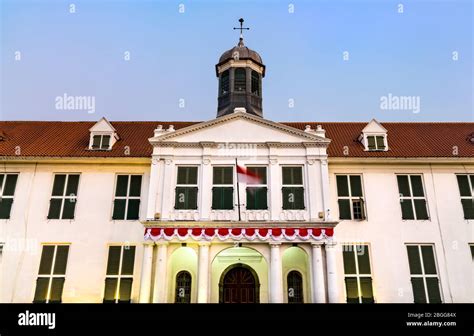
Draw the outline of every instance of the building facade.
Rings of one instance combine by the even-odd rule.
[[[274,122],[263,117],[262,82],[266,68],[259,54],[247,48],[241,38],[237,46],[225,52],[215,67],[219,82],[217,118],[206,122],[110,122],[103,118],[97,122],[0,122],[0,149],[2,168],[0,175],[0,302],[10,302],[257,303],[271,303],[474,302],[474,198],[474,123],[358,123]]]

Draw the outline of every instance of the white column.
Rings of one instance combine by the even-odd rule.
[[[200,213],[200,218],[205,221],[210,219],[210,214],[212,203],[212,181],[213,175],[212,167],[210,163],[210,159],[203,159],[203,164],[201,165],[202,169],[201,176],[200,187],[199,191],[201,196]]]
[[[198,298],[197,303],[207,303],[209,295],[208,291],[209,287],[209,249],[210,243],[204,242],[199,244],[199,250],[198,273]]]
[[[326,158],[325,160],[321,160],[321,173],[322,197],[324,213],[324,219],[327,220],[331,220],[330,205],[329,184],[329,179],[328,162]]]
[[[147,220],[153,220],[157,211],[156,205],[158,188],[159,183],[160,171],[160,159],[153,157],[151,163],[150,178],[148,194],[146,217]]]
[[[283,303],[283,284],[282,267],[282,263],[280,249],[280,243],[276,244],[270,244],[270,303]]]
[[[312,289],[313,297],[313,303],[325,303],[326,301],[325,278],[324,273],[322,253],[322,244],[312,243],[312,283],[313,291]]]
[[[328,295],[329,303],[334,303],[338,302],[339,298],[337,280],[337,276],[336,267],[337,269],[336,260],[336,245],[333,243],[326,243],[325,247],[326,249],[326,259],[327,279]]]
[[[156,161],[152,161],[153,164],[151,168],[153,173],[154,167],[157,175],[156,180],[157,180],[156,185],[156,190],[152,190],[152,186],[150,185],[149,193],[154,193],[155,195],[154,197],[155,199],[153,204],[149,205],[149,210],[152,206],[154,209],[153,218],[156,212],[159,212],[161,216],[162,208],[163,194],[164,176],[164,166],[165,164],[163,159]],[[147,217],[149,215],[147,212]]]
[[[170,220],[170,213],[173,208],[174,194],[172,188],[173,182],[174,184],[173,178],[174,174],[173,173],[175,166],[172,159],[165,159],[164,169],[163,186],[161,197],[162,206],[161,207],[161,218],[165,220]]]
[[[282,199],[281,184],[282,186],[281,168],[276,157],[270,159],[269,174],[268,182],[269,188],[269,195],[270,201],[269,208],[271,212],[270,215],[271,220],[280,220],[280,214],[282,210]]]
[[[149,303],[150,301],[151,286],[152,276],[153,254],[153,249],[154,245],[151,243],[144,243],[143,246],[143,257],[142,266],[140,287],[139,298],[139,303]]]
[[[314,187],[318,185],[318,175],[317,177],[318,169],[317,164],[319,164],[316,159],[308,158],[305,166],[306,170],[306,179],[305,184],[306,186],[305,191],[306,195],[305,196],[307,204],[308,204],[310,221],[316,221],[320,220],[318,212],[320,211],[319,208],[318,200],[315,194],[316,188]]]
[[[166,303],[167,299],[166,291],[167,273],[167,250],[168,242],[158,242],[157,245],[157,253],[155,267],[155,274],[153,296],[153,303]]]

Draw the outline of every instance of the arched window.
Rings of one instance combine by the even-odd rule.
[[[260,74],[257,72],[253,70],[252,69],[251,78],[251,90],[252,94],[259,96],[261,96],[261,95]]]
[[[191,301],[191,275],[189,272],[185,271],[181,271],[177,274],[176,279],[175,302],[176,303],[190,303]]]
[[[239,92],[245,92],[246,90],[246,69],[244,68],[236,68],[235,70],[234,87],[234,91]]]
[[[301,274],[297,271],[290,271],[287,277],[288,295],[288,303],[304,303],[303,292],[303,282]]]
[[[220,95],[225,95],[229,93],[229,70],[224,70],[226,71],[222,72],[220,79]]]

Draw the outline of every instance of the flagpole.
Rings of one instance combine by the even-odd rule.
[[[236,168],[236,178],[237,190],[238,214],[238,220],[240,223],[241,219],[240,202],[240,194],[238,174],[238,170],[237,165],[238,165],[237,158],[235,158]]]

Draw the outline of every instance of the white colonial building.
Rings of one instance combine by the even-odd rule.
[[[0,122],[0,151],[2,167],[0,174],[0,302],[93,302],[227,303],[238,302],[260,303],[391,302],[474,302],[473,270],[474,180],[474,123],[356,123],[274,122],[263,117],[262,84],[265,68],[259,54],[245,47],[242,38],[238,45],[223,54],[216,66],[219,86],[217,118],[206,122],[110,122],[103,118],[97,122]],[[258,182],[237,182],[236,163],[258,178]]]

